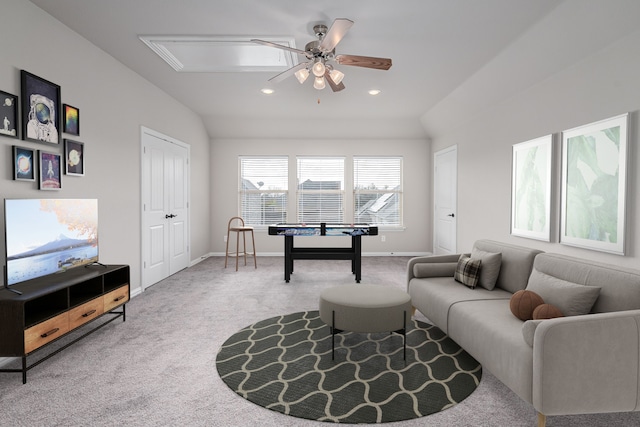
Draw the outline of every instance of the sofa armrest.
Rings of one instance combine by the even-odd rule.
[[[407,266],[407,290],[411,279],[415,278],[414,271],[414,266],[417,264],[439,264],[439,266],[434,266],[434,275],[431,277],[448,276],[448,270],[445,275],[443,271],[448,269],[437,268],[445,264],[457,263],[457,262],[461,254],[451,254],[449,255],[437,255],[416,257],[409,260]],[[454,267],[450,275],[453,276]]]
[[[640,310],[626,311],[576,316],[545,320],[536,328],[533,345],[533,405],[538,412],[547,415],[562,415],[592,413],[636,411],[640,409],[639,391],[640,377]]]

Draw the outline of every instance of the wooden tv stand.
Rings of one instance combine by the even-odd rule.
[[[128,265],[103,265],[95,264],[22,282],[10,287],[23,293],[19,295],[4,288],[0,288],[0,357],[20,357],[22,361],[22,369],[0,369],[0,372],[22,372],[23,385],[26,383],[28,370],[114,320],[120,317],[125,321],[125,304],[130,300],[130,270]],[[28,365],[27,357],[82,326],[99,318],[104,315],[112,315],[110,319],[89,330],[84,334],[42,358]],[[120,307],[121,311],[114,311]]]

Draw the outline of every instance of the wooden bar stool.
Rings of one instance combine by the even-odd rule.
[[[254,231],[253,227],[245,226],[244,221],[241,217],[231,217],[228,223],[227,241],[226,245],[225,264],[225,269],[227,266],[227,262],[229,255],[234,256],[234,254],[229,252],[229,242],[231,238],[230,232],[236,232],[236,249],[235,253],[236,261],[236,271],[238,271],[238,259],[240,255],[244,256],[245,267],[247,264],[247,254],[253,255],[255,268],[257,268],[256,252],[255,247]],[[252,252],[247,252],[246,241],[246,233],[251,232]],[[243,250],[241,253],[239,250],[240,234],[242,234],[243,242]],[[233,221],[237,221],[237,225],[232,225]]]

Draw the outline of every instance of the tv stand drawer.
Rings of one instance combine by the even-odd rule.
[[[103,302],[101,298],[96,298],[88,302],[72,309],[69,312],[69,316],[70,330],[78,327],[103,314]]]
[[[103,296],[104,306],[104,313],[108,312],[116,307],[125,303],[129,300],[129,284],[123,286],[108,293]]]
[[[48,343],[60,337],[69,331],[69,313],[65,312],[48,320],[38,324],[25,330],[24,338],[25,342],[25,353],[27,354]]]

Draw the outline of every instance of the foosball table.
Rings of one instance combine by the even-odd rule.
[[[269,235],[284,236],[284,281],[289,282],[294,269],[294,260],[308,259],[323,260],[351,260],[353,274],[357,283],[361,281],[361,236],[374,236],[378,234],[378,227],[367,224],[339,224],[320,223],[316,224],[280,224],[270,225],[268,229]],[[304,237],[308,236],[351,237],[351,247],[295,247],[294,242],[294,237]]]

